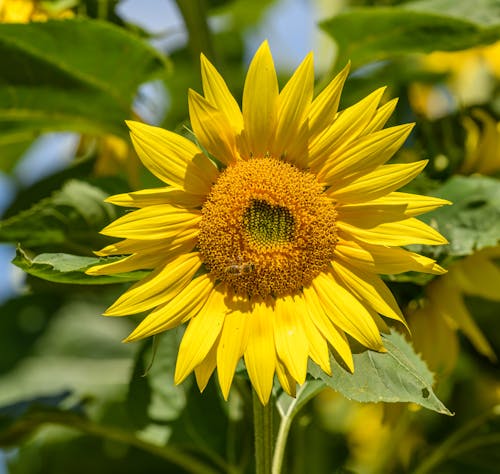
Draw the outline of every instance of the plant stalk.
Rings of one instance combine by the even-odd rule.
[[[273,411],[274,407],[272,398],[266,405],[262,405],[255,390],[252,390],[253,398],[254,439],[255,441],[255,452],[256,474],[271,474],[271,470],[273,455],[274,440],[273,431]]]

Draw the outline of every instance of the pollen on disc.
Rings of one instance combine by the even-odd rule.
[[[323,194],[323,188],[312,173],[301,170],[290,164],[270,157],[262,157],[239,162],[228,167],[220,176],[203,206],[198,245],[206,266],[216,278],[227,283],[239,295],[253,297],[281,296],[295,293],[308,284],[322,271],[327,268],[332,259],[337,240],[336,221],[336,212],[332,201]]]

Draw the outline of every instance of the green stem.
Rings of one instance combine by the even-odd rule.
[[[176,0],[177,5],[183,17],[189,36],[189,47],[195,61],[198,61],[200,53],[204,53],[213,63],[215,60],[215,53],[213,47],[212,39],[207,20],[208,8],[207,10],[206,0]]]
[[[273,459],[272,470],[272,474],[281,474],[284,457],[288,436],[293,419],[293,417],[284,417],[280,424],[275,446],[275,450]]]
[[[274,407],[272,397],[267,405],[262,405],[254,389],[253,392],[253,407],[254,429],[256,474],[271,474],[271,469],[273,454],[273,447],[274,443],[273,436],[273,411]]]

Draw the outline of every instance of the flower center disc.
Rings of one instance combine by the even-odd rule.
[[[323,189],[313,174],[300,170],[289,163],[266,157],[241,161],[227,168],[220,176],[203,206],[199,237],[199,249],[210,272],[218,279],[225,282],[239,295],[250,297],[282,296],[295,293],[305,286],[309,285],[318,274],[326,269],[333,256],[337,240],[335,208],[330,199],[323,195]]]

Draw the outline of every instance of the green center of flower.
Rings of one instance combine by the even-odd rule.
[[[294,228],[295,222],[292,214],[286,207],[278,206],[274,206],[263,200],[254,199],[246,210],[243,217],[243,225],[252,240],[256,243],[264,247],[268,247],[294,241]]]

